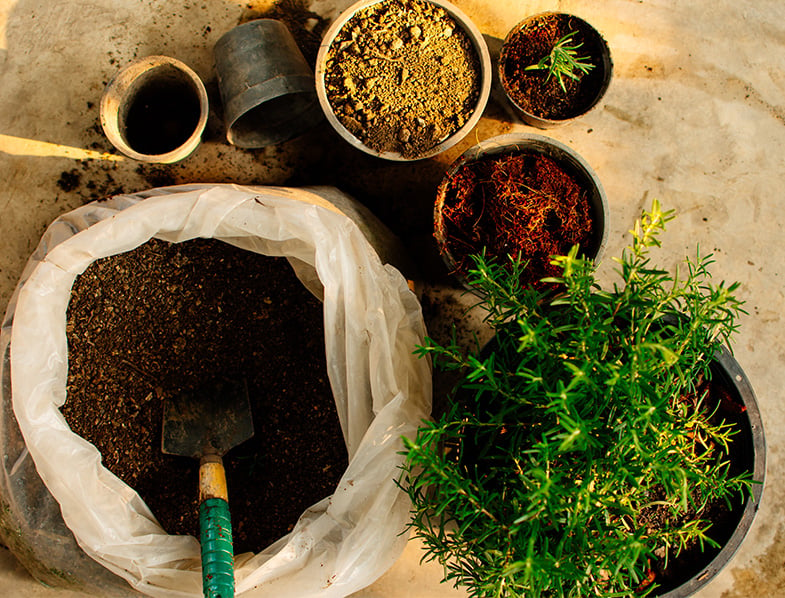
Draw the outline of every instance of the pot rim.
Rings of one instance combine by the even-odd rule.
[[[423,0],[423,1],[443,8],[465,32],[474,47],[479,62],[480,76],[480,85],[478,99],[470,117],[464,125],[458,130],[427,152],[415,158],[405,158],[400,153],[388,151],[380,152],[367,146],[347,129],[336,117],[327,97],[325,82],[327,55],[332,43],[345,24],[360,10],[388,0],[359,0],[343,11],[331,25],[324,35],[318,51],[315,70],[316,94],[327,121],[342,138],[355,148],[373,156],[391,161],[410,162],[429,158],[441,153],[458,143],[476,126],[482,116],[490,96],[492,77],[492,69],[490,53],[482,33],[465,13],[447,0]]]
[[[528,16],[511,28],[503,40],[497,65],[497,74],[500,85],[508,102],[512,105],[525,122],[530,125],[543,129],[556,128],[569,123],[585,115],[596,107],[605,95],[609,87],[612,77],[613,65],[608,43],[596,28],[584,19],[573,14],[561,11],[544,11]],[[581,112],[571,117],[563,119],[554,119],[537,116],[521,107],[510,95],[504,74],[505,51],[512,37],[527,26],[531,21],[551,15],[563,15],[579,21],[594,33],[602,49],[601,62],[604,71],[602,84],[595,97],[589,105]]]
[[[562,163],[567,163],[573,171],[577,171],[585,183],[589,184],[589,200],[594,220],[594,251],[586,253],[596,263],[600,262],[606,250],[610,229],[610,212],[605,191],[597,174],[581,155],[567,145],[555,139],[540,134],[521,132],[494,136],[470,147],[453,162],[445,173],[438,187],[434,207],[434,234],[442,259],[449,270],[469,291],[476,292],[467,282],[465,276],[456,273],[456,263],[445,244],[446,239],[442,211],[449,179],[464,165],[488,156],[531,150],[547,155]]]
[[[652,596],[659,598],[687,598],[705,586],[718,575],[730,561],[738,550],[751,529],[763,496],[766,472],[766,442],[761,413],[754,391],[746,374],[729,349],[721,344],[718,351],[713,357],[712,362],[724,375],[725,380],[734,390],[744,406],[752,444],[752,478],[755,482],[752,487],[751,495],[746,498],[740,518],[730,537],[710,562],[682,584],[662,594],[655,592]]]
[[[128,157],[142,162],[155,163],[171,163],[184,159],[194,151],[199,145],[206,126],[209,110],[208,96],[203,82],[196,72],[180,60],[164,55],[150,55],[132,61],[116,72],[106,87],[100,99],[99,111],[102,128],[109,141],[120,151]],[[121,131],[119,120],[119,113],[127,99],[127,95],[137,81],[146,74],[160,68],[172,68],[182,73],[192,86],[198,98],[200,109],[199,118],[192,134],[178,147],[162,154],[143,154],[130,147]]]

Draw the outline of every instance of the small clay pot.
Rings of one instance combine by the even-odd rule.
[[[107,86],[100,100],[100,117],[103,130],[110,142],[126,156],[143,162],[160,163],[172,163],[185,158],[197,148],[206,125],[208,114],[208,98],[204,85],[198,75],[181,61],[165,56],[148,56],[131,62],[117,73]]]
[[[354,147],[370,155],[393,161],[410,161],[428,158],[438,154],[453,146],[466,136],[479,121],[489,98],[492,78],[490,53],[482,34],[465,13],[446,0],[424,0],[428,3],[444,9],[468,38],[475,51],[480,78],[477,99],[469,117],[461,127],[429,149],[415,156],[407,156],[397,151],[380,151],[368,146],[356,135],[350,131],[338,117],[328,98],[326,79],[329,68],[328,60],[330,51],[336,39],[350,20],[360,11],[387,0],[360,0],[341,13],[325,34],[318,53],[315,72],[316,80],[316,89],[320,104],[328,122],[342,138]],[[358,48],[360,52],[366,51],[366,48]],[[387,59],[381,56],[380,60]]]
[[[503,157],[525,156],[530,162],[540,155],[568,178],[571,186],[580,188],[586,203],[587,215],[591,220],[591,229],[581,245],[581,254],[598,262],[604,252],[609,232],[609,212],[605,193],[597,175],[581,156],[567,146],[553,139],[541,135],[522,133],[515,133],[491,138],[466,150],[450,167],[439,185],[434,210],[434,233],[441,256],[449,271],[469,290],[476,291],[466,281],[468,256],[486,251],[487,256],[496,258],[500,263],[506,263],[510,255],[515,254],[517,250],[501,253],[492,245],[504,236],[491,218],[489,204],[495,201],[504,204],[498,197],[485,195],[482,199],[482,206],[470,206],[472,216],[470,232],[456,223],[446,207],[460,202],[458,185],[462,184],[456,176],[467,166],[482,162],[490,162]],[[548,261],[548,256],[537,252],[531,255],[521,254],[523,259],[532,261],[529,266],[530,272],[535,272]],[[543,226],[552,234],[563,223],[557,213],[558,208],[543,218]],[[511,174],[513,184],[520,186],[526,184],[522,174]],[[473,193],[461,195],[468,204],[474,201]],[[538,205],[537,210],[544,213],[552,208]],[[563,243],[563,253],[570,249],[571,244]],[[536,278],[528,284],[540,284]],[[489,245],[483,245],[481,239],[486,239]],[[469,233],[459,237],[458,231]]]
[[[525,123],[543,129],[558,127],[574,120],[590,111],[598,104],[610,85],[612,73],[612,64],[609,46],[597,30],[584,20],[569,14],[557,12],[544,12],[527,18],[519,23],[508,33],[501,47],[498,69],[499,81],[509,102],[516,110]],[[562,77],[563,90],[557,76],[549,76],[547,70],[526,70],[530,66],[536,64],[549,53],[559,39],[570,33],[574,34],[568,45],[581,44],[576,51],[577,56],[592,64],[592,69],[575,80],[566,76]]]

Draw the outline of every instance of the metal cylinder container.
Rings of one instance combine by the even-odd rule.
[[[243,148],[257,148],[283,142],[298,136],[319,123],[324,118],[316,94],[313,73],[287,27],[280,21],[273,19],[258,19],[235,27],[220,38],[214,49],[217,76],[223,106],[227,141],[233,145]]]

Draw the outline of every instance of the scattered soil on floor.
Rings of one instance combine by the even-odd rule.
[[[592,106],[603,86],[605,71],[602,59],[604,42],[597,32],[583,20],[563,13],[549,13],[531,19],[525,27],[512,34],[502,47],[500,61],[500,74],[502,83],[510,97],[522,110],[538,117],[553,120],[561,120],[573,118],[585,112]],[[558,77],[548,75],[548,70],[526,70],[527,66],[535,65],[548,55],[559,40],[570,33],[575,33],[569,45],[581,45],[576,51],[578,57],[594,66],[587,74],[574,73],[579,76],[578,80],[563,76],[564,90],[560,85]]]
[[[58,186],[65,191],[74,192],[81,195],[85,203],[89,201],[105,199],[112,196],[125,193],[125,186],[121,181],[122,177],[115,162],[92,160],[82,160],[79,164],[81,171],[81,177],[74,176],[65,180],[72,182],[74,187],[65,190],[58,182]]]
[[[550,264],[550,255],[564,255],[575,243],[586,249],[591,242],[593,224],[587,192],[573,175],[561,167],[554,159],[535,152],[522,152],[485,157],[464,164],[444,179],[439,188],[438,197],[443,199],[441,222],[437,222],[437,238],[441,237],[442,251],[448,253],[456,274],[464,277],[474,265],[471,256],[486,251],[486,255],[500,259],[500,263],[507,263],[507,256],[520,256],[529,262],[521,282],[527,285],[541,286],[540,278],[559,274],[560,269]]]
[[[172,168],[167,165],[162,165],[140,164],[134,171],[144,178],[151,188],[165,187],[175,185],[178,183]]]
[[[57,186],[62,190],[66,192],[70,192],[79,187],[81,180],[81,173],[76,169],[73,169],[61,172],[60,176],[57,182]]]
[[[468,36],[443,8],[420,0],[386,0],[361,10],[348,20],[334,40],[326,56],[325,85],[328,99],[339,121],[367,146],[379,152],[396,152],[407,158],[419,158],[460,129],[468,120],[476,107],[481,81],[480,67],[476,52]]]
[[[161,453],[162,401],[185,391],[198,390],[218,378],[247,380],[255,428],[255,436],[225,456],[236,552],[259,551],[289,531],[305,509],[332,493],[347,464],[347,455],[326,371],[322,306],[296,278],[285,259],[258,255],[215,240],[200,239],[177,244],[153,240],[130,252],[96,261],[75,281],[68,310],[67,335],[69,351],[68,395],[62,411],[74,431],[98,447],[107,468],[140,493],[167,533],[198,535],[198,461]]]

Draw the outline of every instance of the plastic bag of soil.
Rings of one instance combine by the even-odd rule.
[[[347,198],[332,188],[298,189],[196,185],[160,189],[89,204],[58,218],[46,232],[23,273],[3,321],[1,341],[0,436],[4,456],[0,482],[0,535],[15,555],[42,582],[103,595],[128,595],[135,590],[151,596],[201,596],[199,543],[193,536],[167,534],[138,494],[103,466],[97,448],[71,431],[60,409],[67,399],[68,352],[65,325],[72,286],[77,276],[96,260],[132,250],[153,238],[175,243],[202,237],[220,239],[245,250],[287,258],[301,281],[323,302],[327,369],[350,463],[333,494],[304,511],[291,532],[261,552],[236,556],[237,596],[345,596],[371,583],[393,564],[404,547],[409,498],[394,484],[402,458],[400,436],[414,435],[419,422],[430,412],[430,364],[413,356],[413,348],[423,340],[424,326],[419,304],[399,271],[383,262],[358,225],[334,206]]]

